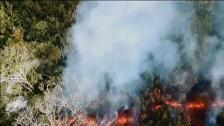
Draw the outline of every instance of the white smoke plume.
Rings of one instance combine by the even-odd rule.
[[[221,22],[224,22],[224,2],[222,1],[217,1],[214,8],[214,31],[214,35],[211,35],[209,39],[210,44],[209,46],[209,50],[211,50],[214,52],[209,54],[213,62],[211,66],[212,66],[210,71],[212,78],[215,87],[220,89],[222,90],[221,92],[223,93],[223,86],[221,89],[220,84],[223,83],[224,73],[224,33],[223,28],[224,30],[224,24]],[[222,79],[222,83],[221,81]]]
[[[191,6],[193,2],[178,2],[162,1],[164,2],[146,1],[137,2],[131,1],[126,2],[122,1],[117,2],[111,1],[88,1],[79,3],[76,14],[76,22],[72,28],[71,33],[71,41],[70,46],[75,48],[69,52],[67,64],[64,75],[65,91],[70,94],[77,93],[76,88],[78,88],[80,95],[86,99],[82,99],[90,102],[97,99],[105,88],[107,83],[109,83],[110,90],[108,91],[110,102],[114,107],[120,104],[124,105],[129,102],[122,94],[129,93],[135,95],[144,83],[139,75],[146,71],[150,73],[158,73],[164,79],[168,78],[176,68],[186,65],[193,67],[193,74],[199,72],[206,73],[211,80],[215,89],[220,89],[220,82],[224,75],[224,59],[223,42],[224,38],[223,29],[224,26],[222,22],[224,21],[223,10],[224,4],[217,4],[214,13],[214,23],[215,35],[206,35],[206,41],[203,46],[204,51],[200,50],[200,43],[197,38],[197,33],[192,32],[192,24],[195,20],[196,12],[194,6]],[[176,75],[176,81],[174,84],[184,87],[188,87],[182,92],[184,96],[192,85],[188,79],[186,74],[192,74],[187,70]],[[202,59],[198,58],[198,52],[204,53]],[[220,98],[222,93],[218,93]],[[220,90],[219,92],[224,92]]]
[[[149,1],[117,1],[86,1],[79,4],[76,14],[76,22],[71,30],[71,41],[70,46],[74,47],[69,53],[66,67],[64,72],[65,94],[75,96],[73,100],[76,102],[78,107],[98,99],[102,95],[104,90],[107,90],[108,100],[112,106],[117,107],[128,105],[129,100],[126,94],[137,95],[138,91],[142,88],[145,83],[141,76],[144,72],[160,74],[161,79],[166,79],[173,75],[176,80],[172,85],[179,86],[183,89],[182,94],[186,95],[194,83],[188,80],[188,75],[196,76],[198,74],[202,74],[212,81],[212,87],[215,91],[217,95],[216,99],[224,99],[224,2],[220,1],[216,2],[211,11],[212,25],[212,29],[210,34],[205,33],[203,44],[205,52],[201,50],[197,33],[193,33],[192,23],[196,14],[195,9],[190,3],[186,2],[162,1],[163,2]],[[8,103],[5,110],[8,112],[16,112],[26,108],[27,104],[27,100],[23,96],[19,96],[13,101]],[[211,108],[208,113],[208,125],[215,125],[216,117],[222,108]],[[182,72],[182,66],[193,66],[193,71],[191,74],[186,67]],[[198,58],[197,52],[204,53],[202,58]],[[173,74],[176,69],[180,69],[178,74]],[[200,25],[205,22],[199,22]],[[8,91],[10,94],[11,88]]]
[[[77,15],[77,20],[72,30],[72,43],[74,46],[76,51],[70,54],[68,60],[68,66],[66,67],[64,79],[67,81],[69,89],[71,89],[78,85],[81,95],[85,95],[87,100],[93,100],[98,97],[100,92],[105,86],[105,75],[111,80],[111,87],[113,91],[111,94],[111,99],[115,105],[118,102],[125,101],[125,99],[118,100],[121,92],[130,92],[134,94],[141,86],[141,79],[139,75],[147,69],[153,70],[149,67],[155,67],[163,71],[164,76],[173,70],[179,61],[179,56],[177,44],[168,40],[167,37],[173,28],[176,14],[175,5],[173,2],[120,2],[107,2],[109,1],[91,2],[83,2],[78,6]],[[149,53],[153,57],[153,61],[149,59]],[[76,83],[71,81],[76,80]]]
[[[209,37],[208,41],[208,45],[207,49],[209,50],[207,54],[207,61],[205,64],[210,67],[205,68],[208,69],[208,75],[211,79],[213,88],[216,90],[217,96],[217,100],[222,99],[224,99],[224,55],[224,32],[223,30],[224,26],[223,21],[224,23],[224,2],[222,1],[217,1],[214,6],[213,15],[213,32]],[[215,120],[217,116],[222,110],[222,108],[215,108],[217,109],[213,109],[212,111],[209,115],[209,122],[212,124],[210,125],[215,125],[216,121],[217,120]]]

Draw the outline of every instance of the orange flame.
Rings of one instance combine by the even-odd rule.
[[[203,109],[207,108],[206,104],[203,102],[190,102],[192,103],[187,103],[186,105],[186,109]]]
[[[181,108],[182,106],[182,104],[177,102],[178,101],[171,100],[167,100],[166,99],[165,104],[170,106],[174,108]]]
[[[152,110],[155,111],[160,109],[161,107],[162,109],[162,105],[155,105],[157,106],[153,106]]]
[[[184,104],[180,103],[177,101],[170,99],[169,100],[165,100],[164,103],[164,104],[169,106],[173,108],[178,108],[193,109],[206,109],[208,107],[216,108],[219,107],[224,108],[224,101],[220,100],[219,100],[215,102],[210,105],[207,104],[203,101],[192,101]],[[156,105],[152,107],[153,110],[157,110],[161,108],[162,108],[162,104],[158,104],[160,105]]]
[[[124,116],[120,117],[119,117],[117,121],[117,126],[126,126],[130,124],[134,123],[134,121],[133,117],[129,117]]]
[[[131,112],[132,111],[125,111],[127,112],[122,113],[124,112],[118,114],[118,116],[116,122],[116,126],[129,126],[134,124],[135,122],[135,120]]]
[[[217,108],[217,107],[224,108],[224,101],[222,100],[218,100],[213,103],[209,104],[206,104],[206,102],[202,100],[198,99],[198,101],[192,101],[185,103],[181,103],[172,99],[167,99],[169,100],[165,100],[162,104],[157,104],[151,107],[154,111],[161,109],[163,106],[164,105],[171,106],[169,107],[176,108],[180,108],[188,110],[193,112],[194,111],[207,109],[208,107]],[[107,126],[131,126],[135,124],[136,122],[131,110],[124,110],[126,111],[118,112],[118,115],[112,120],[108,120],[108,122],[104,125]],[[102,120],[98,119],[96,115],[91,115],[93,116],[88,116],[81,120],[81,121],[79,124],[81,126],[98,126]],[[62,120],[61,119],[55,120],[55,126],[62,126],[66,125],[71,126],[78,123],[77,118],[73,117],[69,117]]]

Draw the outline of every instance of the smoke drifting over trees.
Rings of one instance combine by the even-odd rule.
[[[116,93],[111,95],[113,100],[114,99],[112,95],[118,95],[123,92],[134,92],[141,87],[141,80],[139,75],[146,70],[148,66],[152,68],[151,63],[155,67],[159,66],[161,70],[165,72],[164,75],[169,72],[176,66],[178,59],[177,44],[173,43],[166,39],[171,27],[175,17],[175,5],[169,2],[165,2],[162,4],[158,2],[116,2],[88,2],[80,4],[77,13],[77,20],[72,33],[73,37],[72,41],[76,48],[76,52],[71,54],[71,57],[68,58],[68,65],[65,72],[65,81],[70,80],[66,78],[75,79],[80,87],[81,93],[87,96],[87,101],[89,96],[95,99],[99,96],[99,90],[103,90],[105,81],[105,74],[112,80],[110,85],[114,90],[110,93]],[[154,61],[148,59],[149,52]],[[71,87],[75,85],[71,81]]]
[[[173,84],[182,88],[179,95],[183,96],[180,100],[184,100],[187,93],[196,82],[198,77],[202,76],[212,81],[212,88],[220,88],[220,81],[223,77],[222,65],[223,59],[222,49],[217,49],[218,45],[222,44],[222,40],[217,38],[217,34],[211,35],[214,30],[218,32],[222,31],[217,26],[221,19],[220,14],[220,5],[214,2],[143,2],[84,2],[79,5],[77,12],[77,21],[72,30],[72,37],[71,41],[76,48],[74,53],[70,53],[68,60],[68,65],[65,72],[64,78],[70,87],[78,86],[80,93],[87,98],[83,100],[92,101],[97,100],[106,84],[108,77],[110,88],[108,94],[112,106],[129,104],[127,98],[122,94],[129,93],[135,96],[138,92],[145,84],[140,75],[145,73],[150,74],[158,74],[162,80],[170,81],[174,80]],[[218,97],[223,96],[218,93]],[[72,83],[75,79],[76,83]]]
[[[66,125],[73,126],[127,126],[131,125],[152,126],[158,125],[187,126],[203,126],[212,125],[222,126],[224,117],[222,110],[224,106],[223,94],[224,86],[224,30],[224,2],[220,1],[138,1],[86,1],[82,2],[64,1],[32,1],[28,0],[23,2],[0,2],[0,43],[1,81],[0,125],[43,125],[62,126]]]

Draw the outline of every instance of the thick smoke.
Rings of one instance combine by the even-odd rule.
[[[215,87],[217,88],[217,87],[222,90],[223,93],[223,87],[221,87],[221,83],[223,83],[224,71],[224,65],[223,67],[224,61],[224,34],[223,30],[224,28],[224,24],[221,22],[224,22],[224,3],[223,1],[219,1],[215,4],[214,9],[214,31],[213,29],[214,35],[211,35],[209,41],[211,44],[209,49],[213,51],[213,55],[209,56],[214,58],[212,60],[213,62],[212,67],[210,72],[212,77],[213,82]],[[213,47],[212,49],[210,48]]]
[[[173,27],[176,15],[175,4],[171,2],[104,2],[82,2],[79,6],[77,12],[77,20],[72,30],[72,43],[74,45],[76,52],[70,54],[68,61],[68,65],[65,72],[65,80],[68,80],[70,90],[71,89],[78,85],[80,94],[86,96],[86,100],[94,100],[101,94],[99,94],[105,87],[105,82],[109,81],[111,92],[110,97],[114,104],[126,100],[121,97],[120,93],[126,93],[128,92],[134,94],[143,84],[140,77],[141,73],[149,69],[150,73],[154,69],[158,69],[160,75],[168,75],[175,67],[179,60],[179,56],[177,44],[172,42],[167,38]],[[76,83],[71,81],[76,80]]]
[[[110,103],[114,106],[128,104],[128,99],[123,96],[127,93],[134,95],[143,87],[144,83],[140,75],[145,72],[159,74],[162,79],[170,78],[175,80],[172,84],[181,86],[183,95],[185,96],[195,82],[190,80],[199,74],[204,76],[208,79],[212,81],[212,87],[218,91],[218,98],[221,98],[222,94],[221,82],[224,75],[224,50],[224,43],[223,45],[224,36],[223,29],[224,27],[223,2],[212,7],[217,8],[209,11],[213,23],[211,33],[207,34],[199,30],[204,29],[203,22],[198,21],[199,23],[194,26],[195,18],[198,12],[197,6],[192,6],[199,3],[189,2],[149,2],[145,1],[137,2],[114,2],[110,1],[89,2],[81,2],[77,9],[76,22],[72,28],[71,46],[74,47],[68,56],[68,61],[64,76],[64,81],[66,85],[65,93],[66,92],[72,95],[77,92],[89,102],[97,100],[105,89],[109,95]],[[174,76],[173,78],[169,76]]]
[[[222,1],[218,1],[214,4],[213,17],[213,26],[212,33],[208,38],[208,45],[207,49],[208,49],[207,57],[208,61],[204,63],[207,64],[208,74],[209,78],[211,78],[213,87],[216,91],[217,95],[217,100],[222,99],[224,99],[224,75],[224,34],[223,30],[224,26],[223,21],[224,23],[224,2]],[[211,123],[211,125],[214,125],[216,121],[217,114],[223,109],[221,108],[215,108],[217,109],[213,109],[209,115],[209,123]]]

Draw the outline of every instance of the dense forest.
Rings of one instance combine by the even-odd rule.
[[[38,110],[37,106],[40,104],[46,91],[54,88],[56,82],[60,81],[65,64],[66,56],[66,52],[67,39],[69,28],[75,21],[74,14],[78,1],[33,1],[27,0],[25,1],[1,1],[0,4],[0,45],[1,79],[1,87],[0,118],[0,124],[6,126],[11,125],[12,122],[19,121],[17,118],[19,114],[16,109],[6,108],[6,104],[18,98],[27,99],[27,104],[32,110],[32,116],[39,116],[36,118],[44,119],[44,114]],[[8,112],[4,111],[8,109]]]
[[[79,1],[38,1],[26,0],[24,1],[0,1],[0,63],[1,67],[0,90],[0,125],[5,126],[17,125],[20,126],[43,126],[47,125],[52,126],[71,126],[76,125],[68,119],[64,123],[59,122],[66,116],[63,112],[69,109],[69,117],[77,116],[72,113],[74,111],[72,105],[61,106],[52,111],[47,108],[54,108],[56,105],[48,103],[51,101],[53,103],[54,98],[51,93],[60,90],[64,69],[66,65],[67,55],[70,49],[69,44],[70,30],[72,26],[76,21],[76,9]],[[140,105],[140,115],[139,120],[140,126],[192,126],[191,115],[186,113],[184,109],[177,109],[164,103],[164,99],[168,99],[172,98],[181,102],[183,99],[175,96],[172,91],[179,87],[168,85],[173,82],[164,82],[157,73],[149,74],[147,72],[141,75],[146,83],[145,87],[141,90],[137,101]],[[192,32],[196,34],[197,41],[200,45],[200,50],[204,50],[204,44],[210,34],[215,34],[212,23],[212,14],[211,9],[215,3],[212,2],[200,2],[192,4],[196,9],[195,16],[191,19],[193,23],[191,23]],[[187,61],[181,64],[173,74],[175,77],[182,71],[189,71],[189,79],[184,83],[189,83],[194,81],[196,75],[192,71],[194,64]],[[224,126],[224,111],[218,114],[216,126]],[[197,60],[194,62],[198,62],[203,56],[203,51],[197,52],[196,50]],[[170,39],[178,42],[181,38],[171,37]],[[185,61],[186,55],[183,51],[181,59]],[[96,126],[87,124],[76,124],[83,126]],[[156,108],[149,109],[147,108],[154,106]],[[180,50],[184,45],[180,45]]]

